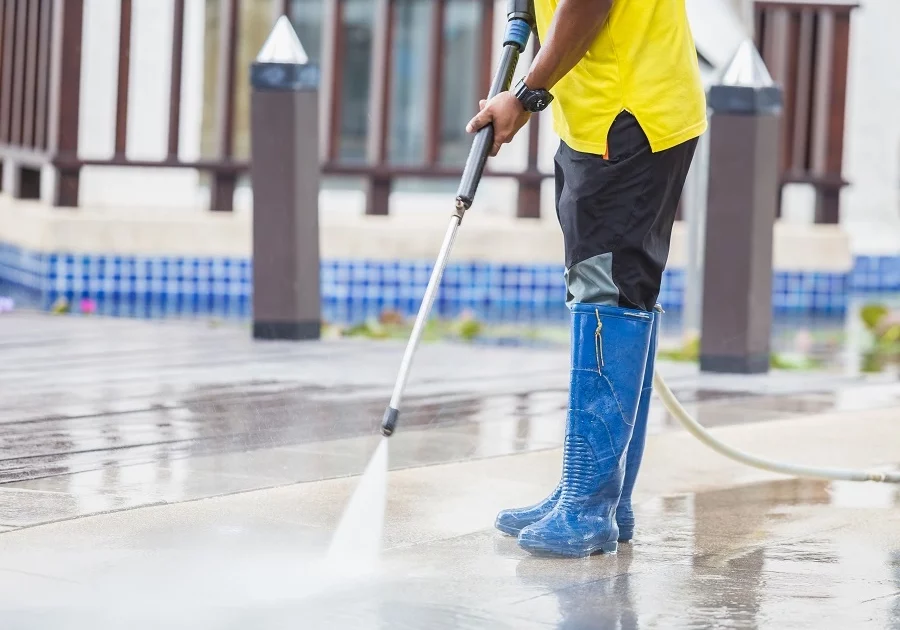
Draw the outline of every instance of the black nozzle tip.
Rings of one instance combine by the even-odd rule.
[[[399,414],[399,410],[389,407],[388,407],[385,412],[381,426],[381,432],[384,437],[390,437],[394,432]]]

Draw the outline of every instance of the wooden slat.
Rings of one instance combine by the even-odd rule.
[[[778,55],[777,48],[783,44],[779,39],[778,34],[778,30],[773,10],[765,13],[765,19],[763,31],[762,45],[760,49],[761,54],[768,67]]]
[[[789,37],[790,15],[787,9],[779,8],[774,10],[770,18],[771,24],[769,42],[769,54],[765,56],[766,64],[773,79],[782,85],[786,82],[788,71]]]
[[[124,156],[114,156],[107,158],[65,159],[61,158],[56,160],[56,164],[67,167],[100,166],[147,168],[182,168],[226,174],[232,176],[249,171],[249,162],[242,160],[229,160],[205,159],[185,161],[164,159],[165,160],[156,160],[130,159]],[[34,159],[40,158],[45,160],[45,157],[35,155]]]
[[[130,76],[130,62],[132,15],[132,0],[121,0],[119,32],[118,61],[117,94],[115,133],[115,155],[126,155],[128,112],[128,104]]]
[[[220,0],[220,34],[218,63],[218,90],[216,104],[218,126],[217,133],[220,158],[230,157],[233,152],[233,132],[235,109],[235,75],[237,39],[239,17],[238,0]]]
[[[325,162],[334,160],[338,154],[338,145],[340,130],[339,118],[340,114],[339,108],[341,89],[340,79],[343,55],[342,26],[342,0],[323,0],[323,20],[321,30],[322,34],[320,112],[320,161]]]
[[[850,31],[850,15],[837,15],[834,22],[832,57],[831,67],[832,71],[832,78],[829,102],[831,107],[827,126],[828,148],[826,156],[826,171],[830,174],[840,174],[842,169],[844,130],[848,70],[848,58]]]
[[[179,151],[181,92],[183,57],[184,23],[185,0],[174,0],[174,6],[170,79],[169,116],[167,155],[170,160],[177,159]]]
[[[426,106],[427,118],[425,140],[425,158],[427,164],[435,164],[438,160],[441,143],[442,119],[442,101],[441,96],[443,84],[444,70],[443,60],[445,47],[444,28],[446,5],[446,0],[433,0],[429,42],[429,84],[427,96],[428,102]]]
[[[808,153],[807,148],[809,133],[810,110],[813,62],[814,18],[813,11],[805,10],[800,13],[800,21],[797,39],[797,72],[795,84],[796,99],[793,104],[792,125],[786,128],[791,132],[791,159],[789,166],[791,171],[798,173],[807,171],[809,166],[807,160]]]
[[[38,80],[37,73],[38,33],[39,15],[41,7],[41,0],[31,0],[27,20],[27,32],[25,66],[24,89],[22,145],[29,147],[34,147],[36,87]]]
[[[79,113],[84,0],[65,0],[55,5],[60,14],[54,17],[59,26],[58,59],[55,63],[53,74],[57,87],[52,99],[49,115],[56,138],[52,145],[57,151],[57,159],[77,159],[79,128]],[[54,197],[54,205],[73,207],[78,205],[79,181],[79,167],[65,168],[59,167],[57,187]]]
[[[835,18],[831,11],[822,9],[818,13],[812,110],[811,160],[810,171],[815,175],[821,175],[825,173],[828,141],[828,132],[833,62],[832,48],[834,44],[834,28]]]
[[[790,169],[793,147],[790,130],[794,127],[794,104],[797,98],[797,74],[798,64],[797,55],[800,20],[798,12],[791,12],[788,16],[785,35],[786,41],[786,52],[783,70],[784,76],[778,80],[783,89],[782,128],[780,133],[781,141],[779,172],[782,176]]]
[[[333,72],[330,85],[331,95],[331,114],[329,126],[329,139],[330,155],[336,159],[339,155],[342,120],[342,106],[341,108],[343,90],[342,79],[343,75],[345,54],[344,7],[343,0],[336,0],[335,10],[332,14],[333,23],[331,24],[334,46],[332,62]]]
[[[783,96],[785,104],[789,110],[790,105],[791,93],[789,77],[790,73],[790,56],[792,45],[790,34],[791,16],[788,10],[784,8],[774,8],[767,12],[766,23],[765,46],[763,52],[763,57],[773,79],[777,83],[783,86]],[[779,173],[788,162],[788,155],[790,147],[786,134],[781,135],[781,149]]]
[[[827,117],[826,128],[827,146],[824,158],[824,171],[831,178],[841,178],[843,157],[843,148],[850,27],[850,14],[835,14],[832,26],[832,38],[833,44],[830,63],[832,76],[829,86],[829,113]],[[840,186],[819,186],[816,208],[816,221],[821,223],[836,224],[840,221]]]
[[[389,120],[392,107],[391,88],[393,77],[393,61],[396,3],[390,0],[388,7],[386,40],[387,44],[383,51],[382,59],[385,70],[381,79],[380,91],[382,95],[382,105],[379,117],[376,122],[377,127],[375,133],[381,138],[380,151],[377,157],[377,163],[382,164],[386,162],[389,145]]]
[[[17,7],[15,23],[15,35],[13,65],[12,102],[9,139],[11,144],[21,145],[23,135],[22,130],[24,87],[25,54],[27,42],[27,26],[28,0],[17,0]]]
[[[5,38],[4,27],[6,11],[5,6],[6,0],[0,0],[0,78],[2,78],[2,73],[4,54],[4,44]],[[0,191],[3,191],[4,187],[4,162],[0,159]],[[0,119],[0,128],[2,128],[2,119]],[[0,90],[2,90],[2,83],[0,83]],[[2,134],[2,129],[0,129],[0,134]]]
[[[233,154],[235,106],[235,89],[236,61],[239,25],[239,13],[238,0],[220,0],[220,35],[218,55],[218,88],[216,101],[218,156],[220,160],[229,160]],[[210,207],[214,211],[231,211],[233,207],[233,199],[236,182],[234,175],[215,171],[212,182]]]
[[[7,139],[7,122],[8,112],[7,107],[9,96],[6,78],[7,66],[10,62],[10,54],[7,49],[12,43],[12,38],[7,32],[8,16],[8,12],[15,4],[15,0],[0,0],[0,142],[5,142]]]
[[[363,164],[346,164],[331,162],[322,165],[322,173],[329,174],[362,177],[371,177],[375,179],[387,180],[399,178],[448,179],[458,179],[462,174],[463,166],[457,166],[397,165],[388,164],[375,167]],[[547,174],[539,172],[533,173],[517,170],[494,169],[484,176],[514,179],[519,182],[536,182],[553,177],[553,174]]]
[[[367,162],[372,165],[384,164],[387,153],[387,122],[390,109],[389,98],[391,79],[392,39],[394,16],[392,0],[376,0],[374,6],[373,24],[372,53],[370,66],[369,121],[367,143]]]
[[[369,165],[376,168],[385,164],[388,151],[388,125],[390,109],[390,91],[392,76],[392,49],[395,15],[393,0],[377,0],[373,22],[373,45],[370,78],[370,106],[371,116],[368,130],[367,157]],[[374,173],[368,180],[366,208],[366,214],[388,215],[391,184],[391,177],[378,177]]]
[[[37,82],[36,88],[34,148],[41,150],[46,149],[48,144],[47,118],[50,84],[50,60],[52,48],[52,25],[54,5],[54,0],[40,0],[41,7],[38,40]]]
[[[797,39],[800,23],[799,15],[795,12],[790,12],[787,17],[787,23],[785,27],[785,57],[782,68],[783,76],[775,80],[781,85],[783,91],[782,104],[781,150],[779,154],[778,172],[782,177],[790,167],[792,146],[789,130],[794,123],[794,103],[797,99]]]

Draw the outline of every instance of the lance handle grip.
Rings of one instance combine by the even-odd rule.
[[[486,162],[494,142],[494,129],[491,123],[477,131],[468,155],[456,197],[457,212],[462,213],[472,205],[478,185],[482,177]],[[488,101],[499,93],[509,90],[520,53],[525,49],[531,32],[531,24],[523,18],[513,17],[508,23],[501,59],[489,90]]]

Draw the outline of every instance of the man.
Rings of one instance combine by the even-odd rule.
[[[494,128],[493,156],[530,118],[552,100],[554,125],[561,141],[555,160],[557,214],[564,234],[567,299],[572,315],[572,363],[562,477],[556,489],[543,501],[530,507],[500,512],[495,525],[503,532],[518,536],[520,546],[531,552],[581,557],[598,551],[615,552],[618,542],[631,541],[634,530],[631,496],[643,453],[660,310],[655,309],[676,210],[698,137],[707,127],[705,98],[684,0],[534,0],[537,26],[542,45],[523,81],[485,103],[466,128],[471,133],[491,122]]]

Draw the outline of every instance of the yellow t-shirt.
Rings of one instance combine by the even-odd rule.
[[[606,153],[607,134],[616,116],[625,109],[635,116],[648,138],[653,152],[664,150],[701,135],[707,129],[706,104],[695,46],[686,13],[685,0],[614,0],[610,13],[599,35],[583,58],[552,90],[555,99],[552,103],[555,130],[564,142],[577,151],[602,155]],[[534,0],[538,32],[543,40],[551,22],[558,0]]]

